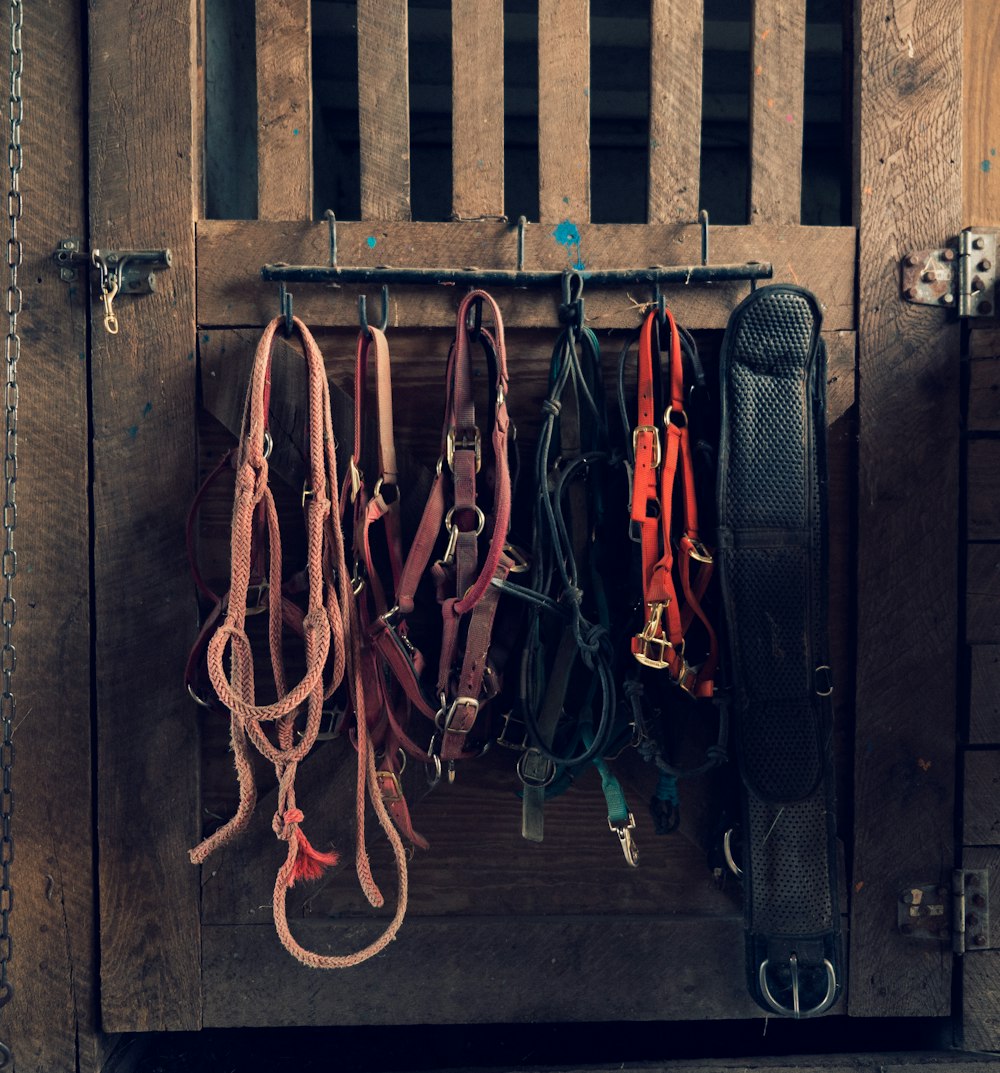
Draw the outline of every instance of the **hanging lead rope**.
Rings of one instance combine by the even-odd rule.
[[[4,501],[3,512],[4,547],[2,557],[3,596],[0,602],[0,624],[3,639],[0,651],[2,744],[0,748],[0,773],[3,779],[0,794],[0,1008],[12,999],[13,986],[7,975],[13,951],[8,922],[14,898],[9,874],[14,857],[11,823],[13,808],[12,772],[14,759],[13,735],[15,708],[12,680],[16,660],[12,637],[16,607],[13,590],[17,562],[14,548],[18,387],[16,374],[20,348],[17,323],[22,304],[22,294],[17,280],[23,254],[17,226],[22,214],[20,179],[22,160],[20,131],[23,109],[21,88],[23,60],[21,42],[23,10],[21,0],[10,0],[10,80],[9,113],[10,120],[8,213],[10,226],[7,255],[9,273],[7,296],[8,328],[5,344],[5,434],[3,458]],[[12,1062],[11,1050],[0,1040],[0,1069]]]

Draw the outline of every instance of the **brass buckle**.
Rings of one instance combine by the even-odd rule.
[[[269,602],[267,596],[269,589],[269,582],[265,580],[248,588],[248,595],[245,614],[248,618],[268,610],[269,606]],[[255,589],[255,597],[252,603],[250,601],[250,593]]]
[[[640,664],[655,669],[665,669],[670,665],[665,656],[666,650],[674,648],[673,644],[666,638],[659,635],[663,613],[669,601],[658,601],[647,604],[650,610],[649,617],[642,631],[634,636],[634,640],[640,642],[640,651],[633,651],[633,656]],[[649,653],[652,647],[654,654]]]
[[[481,466],[482,451],[481,444],[481,433],[478,427],[473,428],[474,435],[470,438],[466,431],[459,437],[456,429],[453,425],[448,431],[446,439],[446,458],[449,468],[453,470],[454,455],[455,449],[474,449],[475,455],[475,471],[479,473]]]
[[[662,459],[661,444],[659,430],[656,426],[648,425],[639,425],[632,430],[632,437],[633,457],[637,456],[637,450],[638,436],[644,432],[651,433],[654,437],[654,446],[652,466],[654,469],[659,467]]]

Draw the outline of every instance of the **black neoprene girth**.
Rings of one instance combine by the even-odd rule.
[[[803,1017],[830,1008],[840,995],[842,971],[831,738],[832,734],[831,676],[828,664],[825,403],[826,358],[818,303],[812,293],[792,285],[773,285],[754,291],[732,314],[721,349],[720,376],[722,406],[717,495],[719,525],[716,558],[726,618],[735,733],[743,796],[743,885],[748,987],[756,1002],[769,1012]]]

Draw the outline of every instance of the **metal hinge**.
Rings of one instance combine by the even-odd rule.
[[[897,924],[899,932],[913,939],[950,943],[954,954],[960,954],[990,947],[989,908],[989,871],[956,869],[953,873],[951,887],[944,884],[913,885],[900,892],[897,903]]]
[[[121,294],[140,295],[153,293],[156,289],[156,272],[168,269],[173,261],[170,249],[152,250],[94,250],[89,253],[81,251],[81,242],[75,238],[67,238],[60,241],[52,257],[59,267],[61,280],[69,283],[76,282],[80,268],[97,272],[97,293],[105,308],[104,325],[109,334],[118,334],[118,321],[113,309],[114,299]]]
[[[901,264],[901,283],[903,298],[912,303],[956,308],[961,318],[994,316],[997,308],[997,231],[967,229],[961,232],[955,243],[943,248],[919,250],[908,254]]]

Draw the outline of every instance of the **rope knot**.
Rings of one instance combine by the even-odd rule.
[[[304,819],[304,813],[296,807],[293,807],[286,810],[283,817],[285,824],[296,824],[301,823]]]
[[[544,413],[557,417],[561,410],[561,403],[559,400],[551,398],[546,398],[542,403],[541,408]]]

